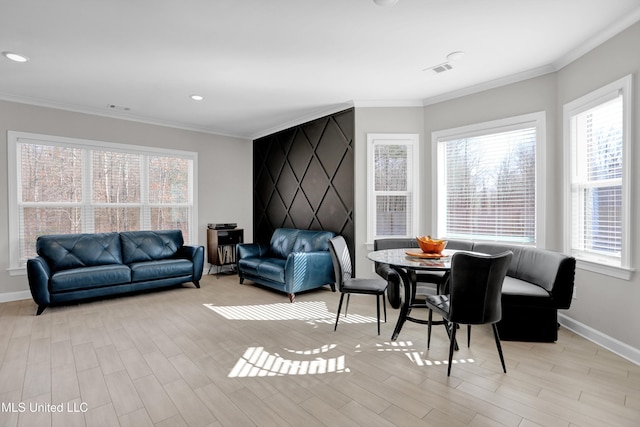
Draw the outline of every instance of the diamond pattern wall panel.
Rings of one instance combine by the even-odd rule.
[[[318,230],[329,230],[344,236],[348,243],[354,260],[355,227],[354,222],[354,109],[349,109],[255,140],[253,161],[254,193],[253,197],[254,211],[254,242],[268,243],[274,230],[281,227]]]

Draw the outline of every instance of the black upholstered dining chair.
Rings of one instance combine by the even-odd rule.
[[[432,312],[439,314],[449,323],[449,332],[450,344],[448,362],[448,377],[451,372],[452,358],[456,343],[456,331],[459,324],[467,324],[467,343],[470,344],[470,337],[471,325],[484,324],[491,324],[503,371],[507,373],[496,323],[501,320],[502,315],[501,296],[502,285],[513,255],[510,250],[496,255],[485,255],[463,252],[457,252],[452,256],[451,265],[451,273],[448,285],[449,294],[443,295],[426,296],[426,306],[430,309],[428,327],[428,348],[430,344]]]
[[[387,287],[387,281],[379,279],[353,278],[352,264],[349,249],[343,236],[336,236],[329,241],[329,247],[333,262],[335,275],[336,284],[341,294],[334,329],[336,331],[345,294],[347,297],[347,301],[344,313],[346,318],[351,294],[367,294],[376,296],[377,310],[377,325],[378,335],[380,335],[380,301],[382,298],[384,310],[384,319],[386,323],[386,310],[385,291]]]

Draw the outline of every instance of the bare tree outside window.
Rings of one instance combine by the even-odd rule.
[[[376,235],[383,236],[406,235],[408,226],[407,221],[408,212],[412,212],[408,203],[407,187],[408,171],[407,145],[378,145],[375,149],[375,181],[376,203]]]
[[[536,127],[503,132],[495,132],[473,137],[440,141],[443,153],[444,182],[438,184],[444,187],[446,210],[446,228],[443,234],[449,237],[473,239],[498,240],[531,244],[536,242]]]
[[[193,210],[193,180],[194,160],[185,156],[159,155],[104,149],[91,144],[84,146],[80,143],[34,141],[28,138],[23,141],[15,137],[18,166],[17,183],[20,262],[36,255],[35,242],[38,236],[46,234],[66,234],[71,233],[124,231],[146,229],[181,229],[186,242],[189,243]]]

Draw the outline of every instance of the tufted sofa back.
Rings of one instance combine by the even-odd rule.
[[[53,271],[112,264],[126,264],[170,258],[174,256],[184,243],[181,230],[160,230],[156,231],[143,231],[75,234],[47,235],[41,236],[37,239],[36,246],[37,253],[44,258]]]
[[[45,259],[53,271],[101,265],[122,263],[122,256],[119,235],[115,232],[109,233],[81,234],[46,235],[38,237],[36,244],[37,253]]]
[[[336,235],[329,231],[322,231],[304,230],[284,228],[277,228],[274,232],[271,238],[270,245],[270,251],[272,255],[281,258],[286,259],[291,252],[304,252],[329,251],[329,240]]]
[[[181,230],[160,230],[156,231],[144,231],[120,232],[120,240],[122,247],[122,257],[125,264],[170,258],[175,255],[184,242]]]

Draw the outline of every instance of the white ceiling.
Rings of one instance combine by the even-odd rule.
[[[0,99],[46,106],[246,138],[259,137],[351,105],[368,106],[425,105],[443,99],[554,71],[640,19],[640,0],[399,0],[395,6],[381,7],[368,0],[0,0],[0,51],[19,52],[31,60],[20,65],[0,56]],[[445,73],[434,74],[422,70],[444,62],[449,52],[464,51],[466,55]],[[204,101],[191,101],[190,94],[203,94]],[[131,109],[110,108],[111,104]]]

